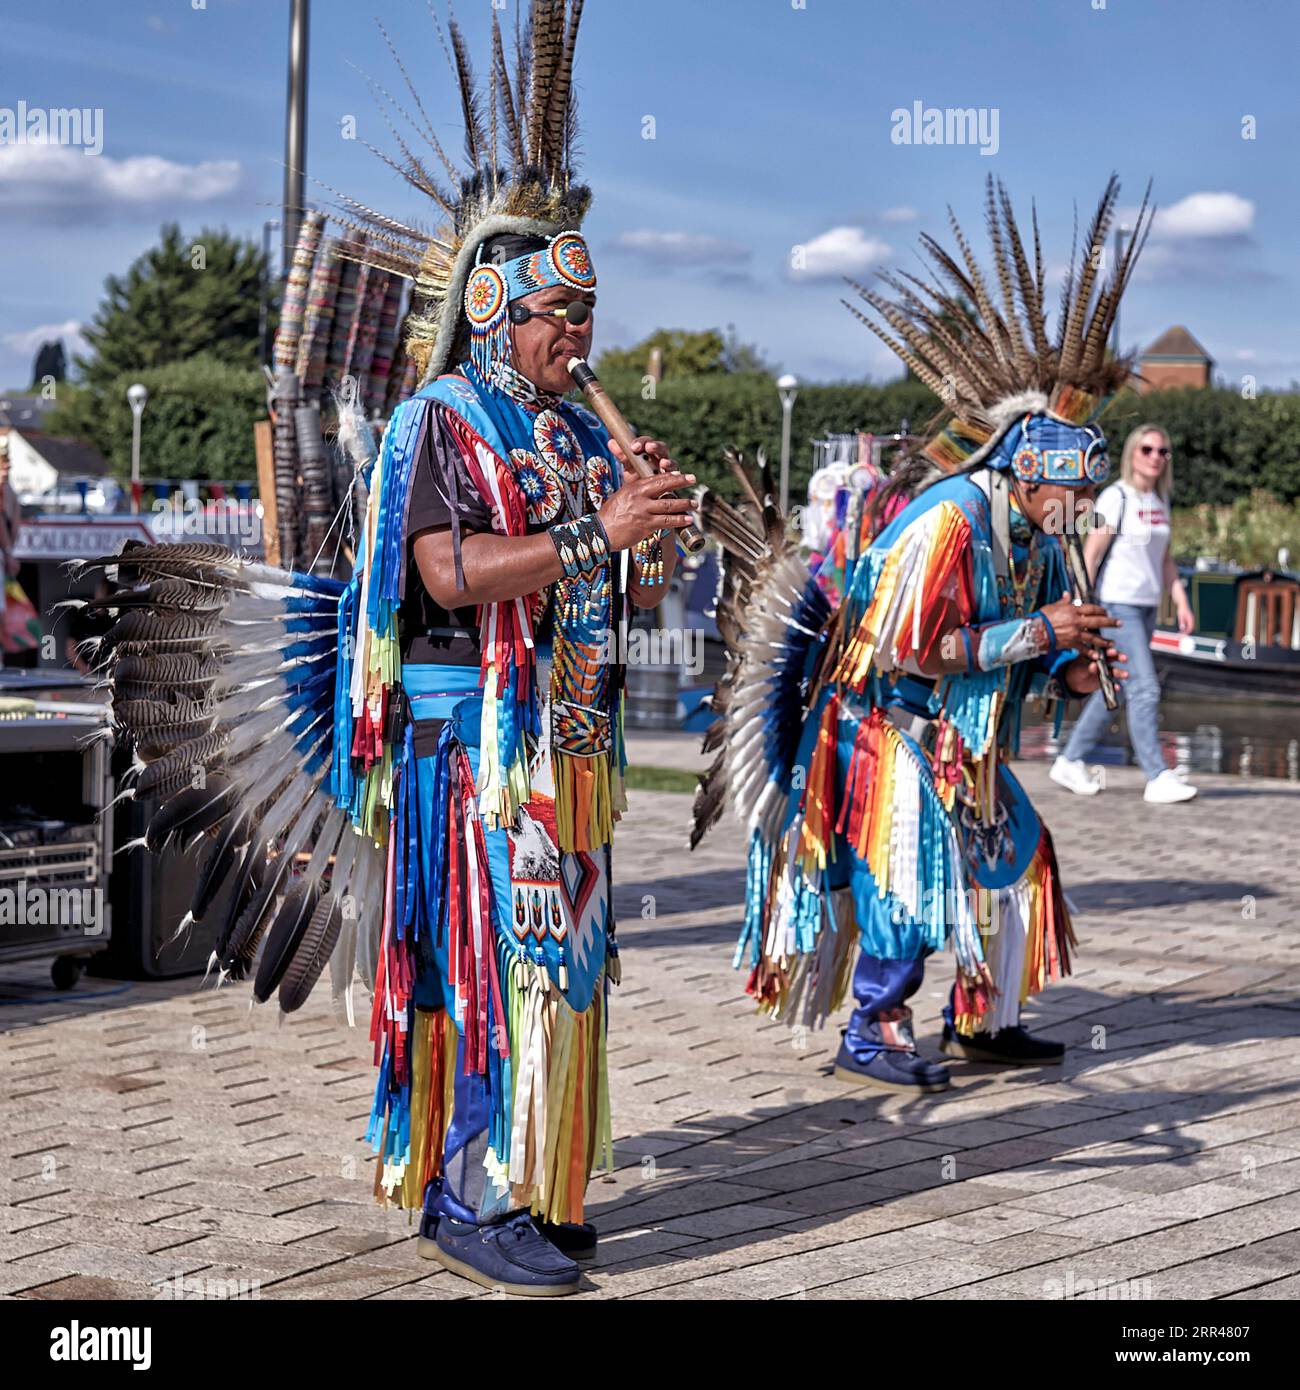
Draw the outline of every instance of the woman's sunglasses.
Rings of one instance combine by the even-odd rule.
[[[509,309],[510,321],[515,324],[523,324],[536,317],[552,317],[565,319],[568,326],[581,327],[589,321],[594,306],[582,300],[573,300],[561,308],[543,310],[530,310],[520,304],[510,304]]]
[[[1143,445],[1139,447],[1139,452],[1145,456],[1158,455],[1159,457],[1166,458],[1171,456],[1171,449],[1168,447],[1160,447]]]

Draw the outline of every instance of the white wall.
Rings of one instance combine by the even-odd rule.
[[[56,471],[17,430],[10,430],[7,437],[10,468],[10,485],[18,495],[47,493],[56,486],[58,476]]]

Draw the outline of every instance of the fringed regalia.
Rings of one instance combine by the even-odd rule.
[[[1017,752],[1024,709],[1037,699],[1054,705],[1058,726],[1071,650],[1060,650],[1041,611],[1068,591],[1062,542],[1027,524],[1012,495],[1017,484],[1093,488],[1106,477],[1105,441],[1092,423],[1104,398],[1126,380],[1130,364],[1106,355],[1106,336],[1143,235],[1103,286],[1097,274],[1118,191],[1113,179],[1088,230],[1085,259],[1066,284],[1058,331],[1048,337],[1036,219],[1032,267],[1005,193],[989,182],[988,215],[1000,292],[990,290],[955,220],[956,256],[923,237],[938,277],[883,276],[899,299],[858,288],[892,333],[860,314],[947,406],[910,472],[926,483],[864,548],[849,531],[847,553],[827,558],[835,573],[811,572],[789,540],[765,473],[758,479],[733,456],[740,501],[703,496],[701,523],[723,546],[726,562],[717,612],[729,663],[712,702],[717,717],[704,746],[719,752],[697,795],[695,841],[731,803],[750,837],[744,927],[736,955],[762,1008],[804,1025],[819,1025],[853,987],[860,1006],[849,1031],[865,1030],[858,1057],[914,1050],[904,1001],[919,985],[924,957],[952,943],[959,972],[947,1019],[960,1035],[993,1035],[1017,1025],[1021,1003],[1069,971],[1074,939],[1049,834],[1004,760]]]
[[[616,559],[591,575],[560,579],[551,590],[481,608],[481,667],[398,663],[398,610],[405,587],[405,505],[423,433],[437,426],[455,445],[498,534],[517,536],[558,514],[547,499],[572,497],[571,510],[591,510],[620,483],[600,422],[580,407],[545,397],[525,404],[488,385],[471,363],[427,385],[393,414],[376,468],[365,532],[371,558],[354,584],[357,623],[350,680],[353,756],[338,769],[347,804],[358,822],[389,843],[387,888],[371,1030],[380,1071],[369,1134],[381,1161],[375,1191],[405,1208],[421,1206],[428,1181],[440,1173],[447,1134],[461,1091],[487,1116],[487,1168],[497,1194],[487,1206],[525,1206],[552,1222],[581,1221],[586,1180],[595,1160],[611,1155],[604,1015],[614,941],[610,896],[610,848],[614,823],[623,809],[622,668],[610,660],[612,643],[625,618],[626,586]],[[348,772],[404,699],[411,715],[400,742],[384,746],[359,776]],[[417,757],[416,733],[437,730],[436,752]]]
[[[99,650],[119,735],[137,751],[137,776],[126,793],[160,799],[147,844],[204,844],[198,884],[187,923],[219,919],[213,959],[222,980],[252,978],[255,998],[298,1009],[329,962],[334,991],[351,1019],[354,972],[373,990],[372,1038],[379,1072],[370,1127],[380,1200],[427,1210],[421,1233],[431,1239],[442,1216],[477,1226],[523,1208],[556,1225],[580,1222],[590,1169],[611,1153],[606,1054],[607,988],[618,976],[610,891],[610,844],[623,796],[622,665],[629,582],[647,582],[639,560],[611,553],[596,511],[622,479],[602,426],[586,411],[540,391],[511,366],[512,301],[555,287],[588,304],[597,279],[579,229],[591,192],[573,178],[573,60],[581,3],[533,0],[509,61],[495,13],[487,91],[477,88],[457,24],[444,42],[462,104],[468,172],[448,159],[403,68],[420,119],[394,166],[443,213],[432,235],[339,194],[337,254],[415,283],[405,347],[424,384],[392,412],[379,449],[354,397],[340,403],[339,431],[369,497],[354,536],[352,580],[278,570],[205,543],[140,548],[98,560],[127,590],[105,604],[118,620]],[[464,584],[461,518],[470,499],[496,537],[550,532],[564,575],[541,591],[481,606],[472,665],[403,660],[402,599],[415,584],[407,511],[421,458],[448,499],[457,588]],[[519,1214],[495,1233],[557,1255]],[[567,1265],[523,1282],[568,1293],[577,1283]]]
[[[950,478],[926,490],[885,528],[854,565],[842,608],[816,651],[821,685],[792,765],[784,822],[770,854],[757,830],[751,845],[745,919],[739,954],[752,968],[751,989],[765,1007],[816,1024],[845,1000],[854,938],[870,956],[909,961],[953,942],[961,974],[959,1015],[993,1029],[1017,1018],[1020,1001],[1068,971],[1072,937],[1048,834],[1002,758],[1016,753],[1025,700],[1041,693],[1074,651],[987,672],[948,675],[937,681],[907,672],[908,657],[930,651],[941,617],[980,625],[1023,616],[1062,596],[1067,587],[1059,543],[1036,532],[1012,548],[1012,570],[999,581],[992,558],[989,498],[974,479]],[[976,982],[985,961],[999,992],[991,1015],[988,989]]]

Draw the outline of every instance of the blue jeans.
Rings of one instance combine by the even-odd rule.
[[[1159,744],[1157,719],[1160,691],[1149,641],[1155,628],[1156,608],[1113,604],[1106,607],[1124,625],[1118,629],[1107,629],[1104,634],[1127,659],[1128,680],[1116,683],[1121,703],[1127,707],[1129,737],[1135,758],[1148,780],[1156,778],[1167,766]],[[1097,690],[1086,701],[1066,745],[1063,756],[1073,761],[1085,761],[1105,733],[1112,714],[1106,709],[1101,693]]]
[[[852,987],[858,1006],[851,1015],[846,1039],[855,1053],[870,1056],[879,1050],[879,1044],[865,1038],[865,1028],[879,1020],[881,1015],[905,1006],[923,982],[926,953],[911,960],[894,960],[872,957],[862,950],[855,968]]]

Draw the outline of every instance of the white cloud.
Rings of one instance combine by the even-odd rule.
[[[208,161],[191,165],[180,164],[155,156],[135,156],[122,159],[89,155],[71,146],[46,144],[0,145],[0,216],[45,222],[63,222],[86,216],[140,212],[217,200],[234,192],[240,182],[241,166],[237,161]]]
[[[797,259],[792,262],[791,278],[798,280],[817,280],[859,275],[892,256],[892,248],[883,241],[870,236],[860,227],[842,226],[830,229],[797,248]]]
[[[1247,287],[1277,284],[1280,279],[1278,273],[1258,263],[1247,240],[1225,237],[1151,242],[1136,263],[1135,279],[1142,282],[1178,284],[1185,288],[1191,284],[1241,290]]]
[[[1190,239],[1240,237],[1249,232],[1253,225],[1255,206],[1252,201],[1230,192],[1203,192],[1191,194],[1169,207],[1158,211],[1153,222],[1152,236],[1171,239]]]
[[[909,206],[897,206],[886,209],[879,214],[881,221],[890,224],[904,223],[917,220],[920,215],[916,209]]]
[[[610,243],[614,249],[635,254],[652,263],[693,266],[735,263],[748,260],[751,250],[740,244],[713,236],[677,231],[659,231],[642,229],[621,233]]]
[[[43,324],[29,329],[6,333],[0,340],[13,352],[26,355],[34,354],[42,344],[57,339],[63,340],[65,348],[69,355],[84,354],[89,347],[82,334],[82,323],[78,320],[68,320],[58,324]]]

